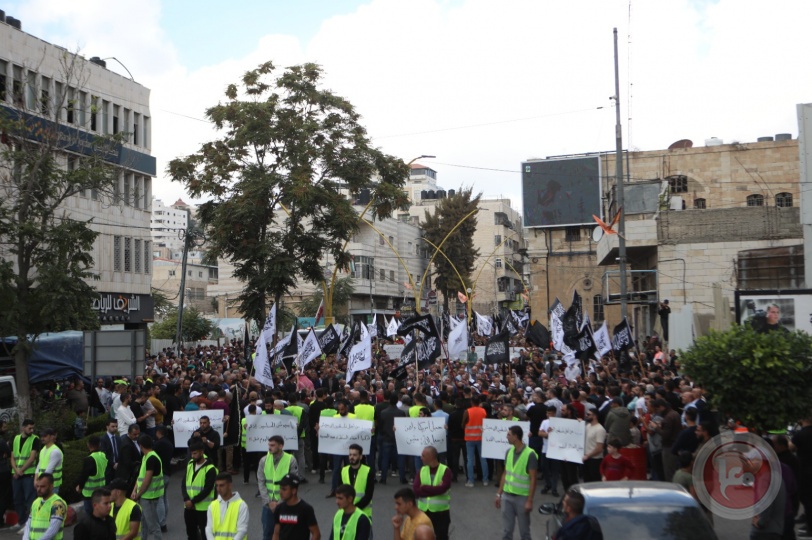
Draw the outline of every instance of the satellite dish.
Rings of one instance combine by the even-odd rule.
[[[593,229],[592,235],[592,239],[595,243],[599,242],[603,235],[604,234],[602,228],[598,226]]]

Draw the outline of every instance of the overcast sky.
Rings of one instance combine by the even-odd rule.
[[[407,161],[424,153],[438,156],[425,162],[438,172],[438,182],[448,190],[471,184],[487,197],[506,197],[521,201],[520,164],[523,159],[614,149],[614,108],[613,27],[618,27],[624,147],[643,150],[662,149],[682,138],[692,139],[697,146],[712,136],[741,143],[784,132],[797,136],[795,104],[812,101],[812,72],[806,59],[812,51],[812,2],[805,0],[773,2],[737,0],[599,1],[555,2],[544,0],[265,0],[225,2],[205,0],[5,0],[3,10],[22,21],[23,30],[68,49],[80,49],[85,56],[115,57],[128,67],[136,81],[150,88],[154,153],[159,163],[153,194],[169,203],[185,195],[181,186],[168,180],[163,172],[169,159],[191,153],[217,134],[202,118],[204,109],[222,100],[225,86],[268,59],[282,67],[309,61],[321,64],[327,73],[326,86],[352,101],[376,146]],[[108,68],[127,75],[115,61],[108,61]]]

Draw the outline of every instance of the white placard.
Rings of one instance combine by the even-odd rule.
[[[271,415],[247,415],[246,420],[246,451],[251,452],[268,452],[268,447],[267,442],[271,436],[276,435],[282,436],[284,440],[284,451],[298,450],[297,420],[295,416],[270,414]]]
[[[582,463],[584,453],[585,441],[585,432],[586,422],[577,420],[560,418],[549,418],[550,426],[548,438],[548,445],[547,458],[576,463]]]
[[[486,458],[493,459],[504,460],[507,452],[511,446],[507,439],[507,435],[508,429],[512,426],[517,425],[521,427],[523,431],[523,442],[528,445],[530,424],[529,422],[515,421],[508,421],[497,419],[483,419],[482,455]]]
[[[362,446],[364,454],[370,454],[372,421],[352,418],[334,417],[330,418],[319,418],[319,452],[330,455],[348,455],[350,445],[355,443]]]
[[[399,359],[405,345],[397,344],[390,345],[384,345],[383,348],[386,353],[390,359]]]
[[[421,456],[423,449],[428,446],[433,446],[441,453],[447,450],[445,419],[441,417],[421,418],[402,418],[395,418],[395,434],[398,455]]]
[[[178,448],[187,448],[188,439],[191,437],[193,432],[199,428],[199,421],[202,416],[206,416],[210,419],[211,427],[219,433],[222,447],[224,432],[224,423],[223,421],[224,411],[219,409],[211,409],[209,410],[187,411],[178,411],[174,412],[172,425],[175,438],[175,446]]]

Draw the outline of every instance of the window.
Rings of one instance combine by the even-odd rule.
[[[694,200],[694,208],[697,209],[706,209],[706,199],[702,198],[698,198]]]
[[[354,266],[353,278],[362,279],[374,280],[374,258],[363,256],[357,256]]]
[[[141,177],[135,177],[134,181],[133,204],[135,208],[140,208],[141,192],[141,181],[142,181]]]
[[[757,194],[752,194],[747,197],[746,201],[748,207],[756,207],[764,205],[764,199],[763,195]]]
[[[27,73],[26,96],[26,107],[30,110],[35,110],[38,108],[37,99],[37,86],[36,82],[37,76],[36,72],[30,71]]]
[[[192,277],[192,272],[191,270],[187,270],[187,273],[188,277]]]
[[[495,268],[501,268],[503,267],[503,263],[501,258],[496,258],[495,261]]]
[[[605,320],[604,311],[604,307],[603,298],[601,294],[597,294],[593,296],[593,321],[597,322]]]
[[[393,236],[389,236],[388,238],[389,242],[390,245],[394,245],[394,238]]]
[[[775,197],[775,206],[781,208],[789,208],[793,206],[793,197],[791,193],[785,192],[781,192],[783,193],[778,193]]]
[[[99,100],[98,96],[91,96],[90,113],[90,129],[95,132],[98,128],[98,100]]]
[[[131,190],[132,180],[132,174],[125,174],[124,179],[124,185],[122,198],[125,206],[130,206],[130,196],[132,189]]]
[[[502,236],[500,235],[495,235],[494,238],[494,245],[497,246],[501,244],[502,242]]]
[[[670,189],[670,193],[674,194],[679,193],[684,193],[688,191],[688,181],[687,176],[680,175],[678,176],[673,176],[668,178]]]
[[[109,134],[109,118],[110,102],[103,99],[102,106],[102,134]]]
[[[381,281],[385,281],[386,279],[386,273],[384,269],[380,269],[379,274],[379,280]]]
[[[55,81],[54,84],[54,101],[53,110],[54,118],[58,121],[62,121],[62,106],[64,99],[64,87],[62,83]]]
[[[73,87],[68,87],[67,92],[67,102],[66,106],[67,116],[67,123],[73,124],[75,121],[75,91]]]
[[[498,291],[501,292],[505,292],[507,289],[506,279],[499,278],[498,280],[497,278]]]
[[[203,273],[202,271],[198,271],[198,278],[202,278],[203,277]]]
[[[145,240],[143,244],[144,244],[144,259],[143,263],[144,269],[144,274],[150,274],[150,264],[151,256],[150,258],[151,248],[150,241]]]
[[[150,131],[149,133],[150,126],[149,122],[150,118],[144,115],[143,120],[143,139],[142,146],[149,147],[149,141]]]
[[[128,237],[124,239],[124,272],[132,272],[132,251],[131,247],[132,243],[132,239]]]
[[[119,125],[120,107],[117,105],[113,105],[113,115],[112,122],[113,120],[112,135],[118,134],[119,130]]]
[[[383,236],[379,236],[379,245],[383,246],[385,244]]]
[[[209,279],[218,279],[218,268],[209,268],[208,271],[208,275]]]
[[[174,276],[176,275],[176,271],[174,270],[169,270],[168,273],[169,276]]]
[[[142,251],[141,252],[142,244],[142,239],[134,239],[134,271],[137,273],[141,273],[141,269]]]
[[[41,113],[45,116],[50,116],[50,90],[51,80],[46,77],[42,77],[41,82],[40,103],[40,107]]]
[[[151,179],[148,177],[143,177],[143,204],[142,206],[144,210],[150,210],[151,200],[150,192],[151,184]]]
[[[8,66],[7,62],[0,60],[0,102],[5,102],[7,98],[7,74]]]
[[[565,231],[565,240],[569,242],[577,241],[581,241],[581,231],[580,227],[567,227]]]
[[[21,107],[23,104],[23,82],[22,67],[14,65],[12,71],[13,76],[12,85],[12,99],[15,106]]]
[[[393,270],[390,270],[389,275],[389,279],[391,283],[394,283],[395,281],[395,274]]]
[[[87,93],[80,90],[77,104],[78,116],[78,122],[80,126],[84,128],[87,124],[86,114],[87,102]]]
[[[129,142],[131,141],[130,122],[130,110],[126,108],[122,109],[121,123],[120,123],[122,131],[125,133],[125,141]]]
[[[139,130],[140,116],[138,113],[134,113],[133,118],[133,126],[132,130],[133,136],[132,135],[134,145],[139,145]]]
[[[121,264],[122,237],[118,236],[114,236],[113,257],[113,268],[115,272],[121,272],[122,269]]]

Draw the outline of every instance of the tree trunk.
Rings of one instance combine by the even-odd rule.
[[[25,346],[21,346],[19,339],[25,339],[19,337],[16,349],[14,354],[15,362],[15,375],[18,398],[18,418],[20,430],[22,426],[23,419],[33,419],[33,410],[31,398],[27,364],[28,354]],[[27,346],[27,340],[22,344]]]

